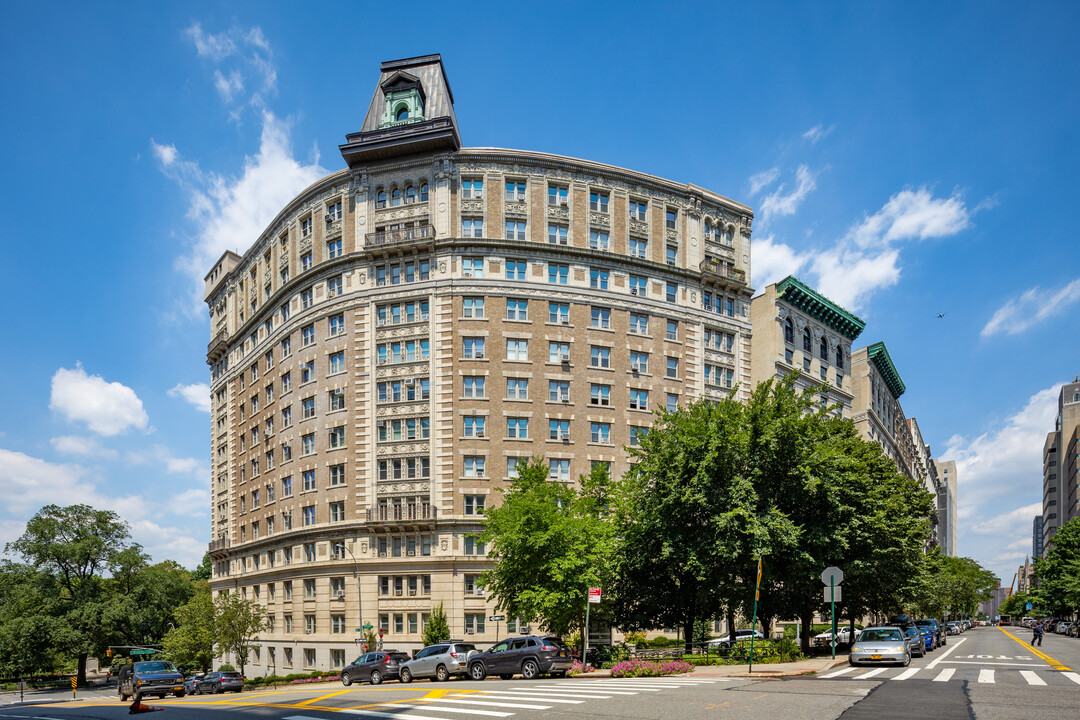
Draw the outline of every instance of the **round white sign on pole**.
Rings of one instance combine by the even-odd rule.
[[[824,570],[821,576],[822,582],[826,585],[838,585],[842,582],[844,575],[841,569],[834,566],[830,566]]]

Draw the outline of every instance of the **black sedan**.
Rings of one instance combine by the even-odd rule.
[[[244,685],[244,680],[239,672],[231,671],[218,671],[208,673],[195,684],[195,694],[215,694],[230,691],[240,693]]]
[[[400,665],[410,659],[406,653],[395,651],[385,651],[368,653],[357,658],[354,662],[343,669],[340,676],[343,685],[348,686],[355,682],[363,682],[367,681],[374,685],[378,685],[385,680],[399,679]]]

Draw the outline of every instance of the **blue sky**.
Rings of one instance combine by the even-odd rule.
[[[1070,3],[758,3],[720,4],[546,3],[543,8],[476,2],[467,6],[334,3],[109,3],[0,4],[4,155],[0,192],[5,227],[0,282],[8,341],[0,358],[5,409],[0,426],[0,542],[17,537],[25,520],[46,502],[86,502],[120,511],[155,558],[197,564],[208,538],[207,317],[201,301],[202,276],[224,249],[246,249],[285,201],[314,179],[344,166],[336,146],[360,126],[382,61],[438,51],[444,55],[464,144],[541,150],[621,165],[716,190],[756,209],[752,282],[758,289],[792,271],[869,321],[859,345],[885,340],[909,389],[901,401],[938,456],[959,461],[962,552],[1009,579],[1030,548],[1031,520],[1041,501],[1041,446],[1054,418],[1057,386],[1080,372],[1080,274],[1074,216],[1078,148],[1077,5]]]

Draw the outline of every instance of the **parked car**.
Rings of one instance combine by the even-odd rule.
[[[947,633],[944,627],[935,619],[926,619],[916,620],[915,624],[921,627],[929,627],[935,635],[935,648],[946,645],[946,637]]]
[[[190,674],[184,678],[183,685],[185,694],[195,694],[195,688],[198,681],[204,677],[204,674]]]
[[[231,691],[239,693],[243,690],[244,679],[239,672],[231,671],[216,671],[208,673],[196,683],[195,690],[196,694],[216,694]]]
[[[959,623],[954,621],[947,623],[947,630],[948,634],[959,635],[963,631]]]
[[[161,698],[171,694],[182,698],[185,694],[183,677],[171,661],[140,661],[123,665],[120,669],[118,677],[118,693],[122,701],[126,701],[129,697],[139,700],[148,695],[155,695]]]
[[[376,686],[386,680],[398,679],[401,665],[410,659],[407,653],[390,650],[386,651],[366,653],[341,670],[340,678],[343,686],[349,686],[354,682],[362,682],[367,681]]]
[[[749,640],[752,636],[757,640],[765,639],[763,633],[759,630],[744,629],[735,631],[735,642],[738,643],[745,640]],[[726,648],[731,646],[730,634],[707,641],[707,645],[713,647],[722,647]]]
[[[902,630],[898,627],[893,626],[870,627],[861,631],[849,655],[849,665],[896,663],[906,667],[911,661],[911,650]]]
[[[854,634],[849,626],[838,628],[837,635],[837,646],[851,644],[858,631],[857,629]],[[829,647],[831,642],[832,636],[831,629],[814,636],[812,640],[814,645],[820,647]],[[758,637],[762,637],[759,632]]]
[[[530,636],[509,638],[496,644],[486,651],[469,658],[468,665],[469,676],[474,680],[482,680],[488,675],[497,675],[504,679],[509,679],[519,673],[527,680],[536,679],[542,674],[548,673],[557,677],[565,676],[572,666],[571,650],[560,638],[553,636]]]
[[[911,656],[924,657],[927,651],[926,644],[926,639],[918,627],[913,625],[910,625],[902,630],[909,645]]]
[[[426,677],[439,681],[444,681],[455,675],[464,675],[468,670],[468,659],[478,652],[474,644],[456,640],[428,646],[417,652],[412,659],[402,663],[399,669],[399,680],[403,683],[410,683],[413,679]]]
[[[1068,634],[1068,630],[1074,623],[1067,621],[1061,621],[1057,626],[1054,633],[1061,634]]]
[[[1080,625],[1073,623],[1068,627],[1066,631],[1066,635],[1073,637],[1080,637]]]
[[[931,628],[926,626],[914,626],[918,629],[922,636],[925,644],[924,645],[926,652],[933,652],[936,647],[936,636]]]

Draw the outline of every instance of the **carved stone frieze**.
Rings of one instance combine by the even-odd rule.
[[[418,404],[414,401],[404,401],[403,403],[399,403],[377,406],[376,415],[380,417],[417,416],[428,415],[430,412],[430,405],[426,401]]]
[[[643,238],[647,238],[648,234],[648,226],[647,222],[641,220],[631,219],[629,221],[629,231],[630,235]]]
[[[418,337],[427,337],[429,333],[429,325],[427,319],[413,323],[398,326],[384,327],[378,327],[376,331],[376,341]]]
[[[429,210],[428,203],[424,202],[411,203],[411,204],[394,207],[383,208],[375,210],[375,221],[377,225],[388,222],[411,222],[418,221],[422,224],[427,224],[429,215]]]
[[[377,447],[377,454],[379,457],[400,456],[408,456],[427,453],[430,451],[430,443],[426,442],[418,442],[415,443],[382,444]]]
[[[300,252],[302,253],[312,250],[312,237],[313,236],[309,235],[300,239],[299,248]]]
[[[289,258],[287,254],[282,254],[279,258],[278,266],[279,270],[283,270],[289,266]]]
[[[565,206],[548,206],[547,211],[547,216],[549,220],[569,222],[569,209]]]
[[[610,217],[608,214],[595,212],[590,212],[589,221],[591,227],[597,227],[606,230],[610,228]]]
[[[343,222],[339,219],[326,225],[325,239],[330,240],[341,236],[342,232]]]
[[[484,200],[462,199],[460,202],[460,210],[463,215],[470,214],[484,214]]]
[[[665,237],[668,242],[674,243],[678,243],[678,234],[677,230],[666,228]]]
[[[516,201],[507,201],[505,204],[505,215],[510,216],[523,217],[527,215],[528,210],[526,201],[522,200]]]
[[[269,283],[272,277],[272,273],[271,268],[267,267],[264,271],[263,276],[264,283]]]
[[[430,370],[428,361],[421,361],[419,362],[390,365],[390,364],[377,366],[377,378],[390,380],[401,378],[408,376],[415,376],[420,374],[427,375]]]
[[[455,167],[452,161],[447,158],[434,161],[432,167],[432,174],[435,180],[444,180],[453,179],[455,172]]]
[[[376,487],[377,495],[382,496],[395,496],[416,495],[430,492],[430,482],[426,480],[419,480],[399,481],[378,481]]]

